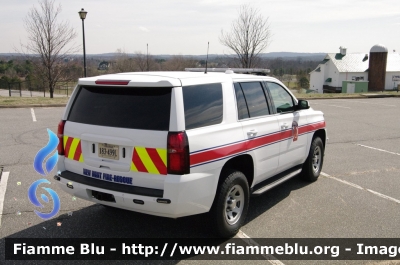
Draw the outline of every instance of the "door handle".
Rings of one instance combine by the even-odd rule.
[[[287,123],[283,123],[281,126],[281,130],[285,130],[289,128],[288,124]]]
[[[253,137],[256,136],[257,132],[257,130],[255,129],[251,129],[253,130],[249,130],[247,133],[247,134],[249,137]]]

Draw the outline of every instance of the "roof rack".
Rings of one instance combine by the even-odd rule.
[[[256,68],[208,68],[207,71],[210,72],[218,72],[233,73],[241,73],[250,74],[263,75],[267,75],[270,73],[270,69]],[[205,68],[185,68],[185,71],[194,72],[204,72],[205,70]]]

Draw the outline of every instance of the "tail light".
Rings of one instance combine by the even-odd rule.
[[[168,132],[167,151],[167,170],[168,174],[186,174],[190,173],[189,145],[186,133],[184,132]]]
[[[131,80],[97,80],[96,79],[95,84],[106,85],[128,85],[130,81]]]
[[[63,137],[64,133],[65,120],[61,120],[58,125],[57,138],[58,136],[59,141],[57,149],[58,149],[58,154],[60,155],[64,155]]]

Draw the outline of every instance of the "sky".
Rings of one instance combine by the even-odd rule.
[[[295,52],[314,53],[318,52],[329,53],[339,52],[339,46],[346,46],[348,53],[362,52],[367,54],[371,47],[378,43],[386,46],[390,52],[400,52],[400,12],[398,0],[256,0],[198,0],[194,1],[172,0],[78,0],[54,0],[63,7],[59,20],[69,22],[77,34],[74,44],[79,46],[82,53],[82,23],[77,12],[83,7],[88,13],[85,22],[86,54],[94,54],[116,52],[118,48],[127,53],[141,52],[145,53],[147,43],[151,54],[198,55],[207,53],[207,42],[210,42],[209,54],[232,54],[233,52],[219,42],[220,30],[229,31],[233,20],[237,18],[239,7],[244,4],[250,4],[269,20],[272,37],[270,44],[264,52]],[[24,26],[24,20],[32,6],[38,6],[38,0],[0,0],[0,53],[14,53],[21,43],[27,43],[27,36]]]

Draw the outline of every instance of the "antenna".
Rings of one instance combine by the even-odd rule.
[[[147,71],[149,71],[149,64],[148,51],[148,42],[147,44]]]
[[[207,66],[208,60],[209,46],[209,41],[208,43],[207,54],[206,63],[205,70],[205,74],[207,74]]]

